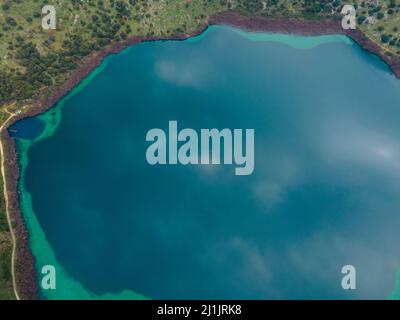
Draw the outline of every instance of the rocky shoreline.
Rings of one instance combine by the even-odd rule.
[[[35,268],[35,262],[28,243],[29,237],[19,206],[18,182],[19,176],[19,168],[16,150],[15,142],[10,136],[7,130],[1,132],[1,138],[3,142],[4,153],[5,159],[4,163],[5,169],[5,182],[7,185],[10,215],[17,240],[17,245],[15,267],[15,272],[17,288],[18,293],[21,299],[30,300],[38,298],[38,287],[37,274]]]
[[[236,12],[230,11],[213,16],[209,19],[208,23],[195,32],[186,34],[180,34],[166,38],[136,36],[121,42],[115,43],[103,50],[89,55],[70,76],[68,80],[59,88],[55,89],[53,93],[31,104],[35,105],[27,112],[16,115],[10,123],[10,125],[21,119],[42,113],[53,106],[103,61],[106,56],[119,52],[127,47],[144,41],[167,40],[183,40],[202,33],[210,25],[228,25],[250,31],[262,31],[280,33],[307,35],[342,34],[350,37],[366,50],[380,57],[392,70],[396,77],[400,78],[400,57],[393,57],[385,54],[379,46],[371,41],[360,30],[343,30],[340,21],[334,20],[307,20],[295,18],[287,18],[271,19],[263,17],[249,17],[243,16]],[[9,207],[18,242],[16,266],[17,287],[21,299],[37,299],[39,294],[37,276],[34,259],[28,245],[28,235],[19,206],[18,184],[19,170],[14,140],[9,136],[8,131],[4,130],[1,135],[4,145],[6,172],[5,179],[9,193]]]

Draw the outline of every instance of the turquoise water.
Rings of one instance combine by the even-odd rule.
[[[386,65],[343,36],[306,37],[249,33],[225,27],[213,27],[201,36],[189,40],[143,43],[110,57],[83,82],[49,111],[35,118],[21,121],[10,129],[17,141],[21,174],[20,188],[22,209],[27,225],[39,275],[43,264],[53,264],[57,271],[57,290],[41,290],[42,297],[50,299],[71,298],[139,299],[176,298],[343,298],[347,299],[399,297],[400,288],[396,283],[396,271],[400,268],[399,234],[400,182],[400,85]],[[153,128],[167,129],[169,120],[177,120],[180,128],[243,128],[255,128],[255,170],[251,176],[234,176],[232,166],[150,166],[146,161],[146,132]],[[357,291],[344,291],[341,287],[341,267],[349,263],[357,268]]]

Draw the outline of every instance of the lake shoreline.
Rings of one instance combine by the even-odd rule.
[[[30,300],[37,299],[39,295],[37,273],[35,269],[35,260],[29,246],[29,235],[20,207],[18,186],[20,174],[16,144],[15,140],[10,136],[7,130],[2,130],[1,137],[4,148],[4,170],[6,176],[4,180],[7,185],[8,197],[8,208],[12,224],[14,228],[17,244],[15,262],[15,272],[17,291],[21,299],[26,300]]]
[[[397,78],[400,78],[400,57],[393,58],[382,52],[381,48],[369,39],[359,30],[343,30],[340,20],[308,20],[293,18],[270,19],[262,17],[247,17],[235,12],[229,11],[211,17],[208,22],[197,30],[191,33],[180,34],[165,38],[146,36],[135,36],[124,41],[112,44],[105,49],[87,56],[61,87],[54,89],[53,93],[46,97],[33,102],[28,112],[16,114],[11,120],[8,127],[17,121],[25,118],[35,116],[46,111],[53,106],[101,64],[108,55],[117,53],[130,46],[147,41],[172,40],[184,40],[203,33],[210,25],[227,25],[239,28],[246,31],[283,33],[310,36],[333,34],[347,35],[356,42],[364,49],[380,57],[391,69]],[[9,201],[9,210],[17,237],[17,252],[16,265],[17,289],[22,299],[37,299],[39,295],[37,273],[35,269],[35,260],[29,247],[29,236],[26,229],[19,203],[18,183],[20,176],[18,158],[15,141],[10,136],[6,128],[2,133],[1,138],[4,144],[6,181]]]

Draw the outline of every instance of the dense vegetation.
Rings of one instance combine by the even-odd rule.
[[[0,0],[0,122],[4,121],[6,115],[5,110],[20,110],[24,105],[27,109],[37,98],[45,95],[64,82],[70,74],[88,54],[101,49],[112,43],[136,35],[143,35],[167,37],[175,34],[189,33],[205,23],[210,16],[229,9],[237,10],[244,14],[255,15],[293,17],[303,17],[311,19],[318,19],[338,17],[344,4],[353,3],[357,9],[357,20],[359,28],[391,54],[400,55],[400,0],[363,0],[351,1],[329,0],[161,0]],[[0,298],[11,298],[9,262],[10,247],[9,234],[4,217],[4,201],[0,201],[0,290]],[[57,12],[57,29],[52,31],[44,31],[41,26],[42,15],[41,10],[45,4],[55,5]]]

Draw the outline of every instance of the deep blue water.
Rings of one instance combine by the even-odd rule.
[[[32,117],[30,118],[24,119],[24,121],[20,121],[14,124],[10,130],[10,134],[14,137],[20,138],[23,139],[33,139],[38,136],[42,133],[44,129],[44,125],[38,118]]]
[[[396,271],[400,266],[400,196],[400,83],[383,63],[354,44],[344,40],[330,41],[308,49],[298,49],[284,43],[269,41],[254,42],[226,28],[216,28],[197,42],[154,42],[137,45],[109,59],[106,67],[83,90],[68,98],[62,109],[62,121],[53,136],[31,145],[25,178],[27,191],[32,195],[33,209],[58,260],[68,274],[93,293],[100,294],[128,289],[152,298],[386,298],[394,289]],[[251,176],[235,176],[233,166],[150,166],[146,161],[146,132],[153,127],[167,129],[169,120],[177,120],[180,128],[244,128],[255,128],[255,170]],[[341,290],[341,267],[348,263],[357,267],[357,291]],[[29,131],[38,124],[27,119],[15,125],[19,132]],[[301,42],[301,38],[293,37],[293,42]]]

